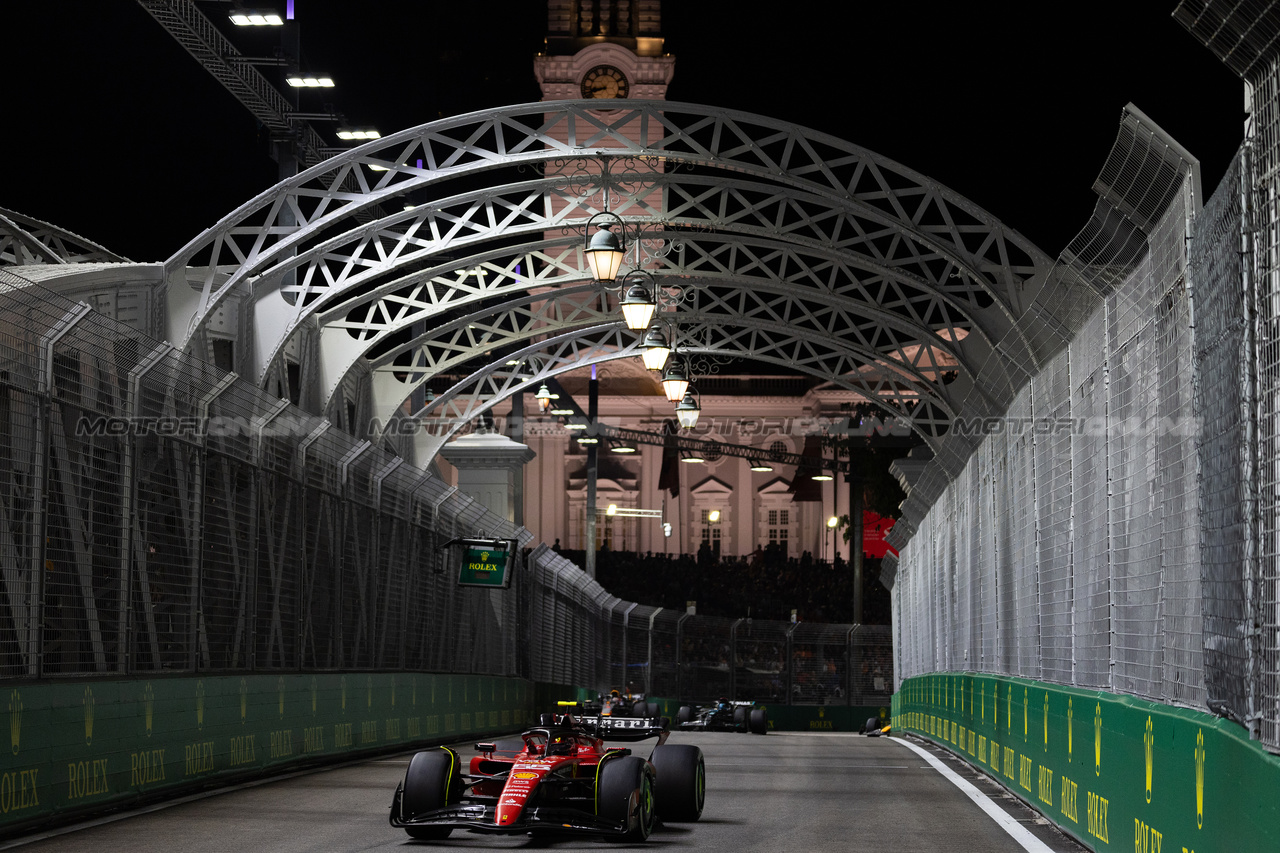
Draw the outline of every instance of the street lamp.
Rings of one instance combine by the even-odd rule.
[[[643,351],[642,358],[645,367],[650,370],[659,371],[664,367],[672,351],[672,348],[665,334],[660,326],[654,325],[649,328],[642,342]]]
[[[837,529],[841,520],[836,516],[831,516],[827,521],[827,527],[832,530],[833,536],[833,543],[832,560],[834,561],[838,548],[837,541]]]
[[[657,288],[652,275],[644,270],[637,269],[630,272],[624,278],[623,284],[632,279],[637,279],[625,292],[621,300],[621,308],[628,330],[639,331],[647,329],[657,308],[655,290],[645,284],[643,280],[648,279]]]
[[[676,417],[681,427],[685,429],[692,429],[697,423],[700,413],[700,406],[694,395],[694,389],[689,387],[675,408]]]
[[[543,383],[534,396],[539,408],[541,412],[546,413],[553,397],[547,385]]]
[[[612,228],[623,225],[620,217],[607,211],[593,215],[587,222],[588,231],[591,224],[601,217],[609,217],[612,221],[596,223],[599,230],[595,234],[588,236],[584,251],[594,279],[603,283],[611,283],[615,280],[624,256],[626,247],[621,237],[613,233]]]
[[[688,372],[680,359],[674,358],[669,360],[662,376],[662,383],[666,397],[671,402],[678,402],[682,400],[689,384]]]

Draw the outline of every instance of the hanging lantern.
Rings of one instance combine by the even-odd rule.
[[[656,300],[644,284],[636,283],[627,289],[621,300],[621,308],[628,329],[638,331],[646,329],[651,321],[656,310]]]
[[[584,252],[593,276],[598,281],[605,283],[613,283],[625,254],[625,246],[620,237],[612,232],[615,222],[606,222],[598,225],[599,230],[588,239]]]
[[[534,396],[537,402],[540,411],[545,413],[547,410],[553,397],[547,385],[544,382]]]
[[[671,347],[663,330],[658,326],[652,326],[648,330],[642,342],[643,351],[642,358],[645,367],[650,370],[661,371],[665,365],[672,351]]]
[[[693,388],[689,388],[675,408],[676,417],[681,427],[685,429],[691,429],[696,425],[700,414],[700,407],[694,396]]]
[[[670,360],[662,376],[662,383],[666,397],[671,402],[678,402],[682,400],[689,384],[688,372],[679,358]]]

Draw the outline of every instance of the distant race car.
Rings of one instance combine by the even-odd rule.
[[[705,763],[701,750],[694,745],[665,743],[669,731],[664,719],[574,715],[583,708],[575,703],[560,703],[565,712],[543,716],[543,724],[524,732],[518,740],[477,743],[466,773],[457,752],[444,746],[415,753],[392,801],[390,823],[405,830],[412,839],[444,839],[455,829],[504,834],[554,832],[644,841],[658,822],[694,822],[701,817],[705,799]],[[603,738],[634,741],[657,736],[659,741],[646,760],[626,748],[604,746]]]
[[[607,695],[599,694],[596,699],[580,703],[585,716],[595,715],[612,716],[657,717],[662,712],[659,703],[646,702],[643,696],[635,696],[614,691]]]
[[[768,719],[765,709],[754,707],[755,703],[750,701],[731,701],[726,698],[720,698],[715,704],[704,706],[694,706],[684,705],[679,708],[676,719],[677,727],[682,730],[695,730],[751,732],[757,734],[768,734]]]

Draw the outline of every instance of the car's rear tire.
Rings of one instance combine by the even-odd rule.
[[[677,724],[682,724],[690,722],[693,720],[693,710],[691,706],[684,705],[679,707],[676,717]]]
[[[661,716],[662,709],[660,703],[654,702],[649,702],[647,705],[647,710],[646,715],[651,718],[656,718]]]
[[[457,801],[462,790],[457,758],[451,751],[441,749],[418,752],[412,759],[405,777],[401,799],[401,817],[407,819]],[[447,827],[405,826],[405,831],[412,838],[426,840],[442,839],[448,837],[453,829]]]
[[[638,797],[638,819],[635,825],[628,830],[624,837],[626,841],[641,842],[649,837],[656,821],[655,778],[648,762],[638,756],[627,756],[606,761],[601,769],[597,791],[597,814],[607,819],[624,823],[628,821],[633,794]]]
[[[767,714],[765,709],[751,709],[749,719],[749,729],[751,733],[765,735],[768,731],[768,725]]]
[[[878,731],[882,728],[880,718],[877,716],[869,718],[864,725],[863,733],[865,734],[874,731]]]
[[[657,813],[664,821],[677,822],[693,822],[699,820],[705,804],[705,762],[701,750],[696,746],[684,744],[664,744],[654,748],[650,759],[657,773]]]

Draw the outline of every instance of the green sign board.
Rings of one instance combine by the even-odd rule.
[[[511,577],[510,567],[515,550],[515,542],[508,540],[478,540],[465,539],[457,541],[461,546],[461,559],[458,578],[458,585],[492,588],[506,588],[510,585]]]

